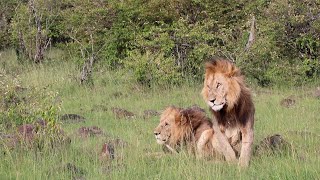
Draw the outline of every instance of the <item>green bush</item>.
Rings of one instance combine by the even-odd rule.
[[[52,1],[35,0],[39,12],[42,16],[43,34],[52,39],[52,45],[65,50],[69,61],[82,65],[87,58],[93,55],[102,68],[119,69],[127,70],[142,66],[139,57],[157,57],[152,59],[161,59],[161,65],[171,64],[174,76],[172,82],[183,81],[180,77],[198,80],[202,79],[204,61],[214,56],[230,59],[239,65],[248,78],[263,86],[282,84],[301,84],[313,81],[319,76],[320,38],[320,5],[317,0],[289,1],[284,0],[274,1],[262,0],[238,1],[234,0],[222,1],[176,0],[172,1],[166,0],[134,1],[130,0],[120,1],[98,1],[64,0],[60,2]],[[13,14],[5,10],[6,17],[11,17],[9,23],[11,28],[0,32],[0,38],[5,34],[11,34],[13,45],[19,46],[20,31],[29,50],[26,56],[34,55],[34,39],[36,31],[33,21],[29,22],[30,13],[27,2],[11,3],[6,0],[3,5],[17,10]],[[152,70],[152,78],[147,78],[144,72],[140,70],[135,70],[138,81],[158,81],[163,74],[157,70]],[[256,17],[255,40],[251,49],[244,51],[248,40],[252,16]],[[7,45],[5,38],[3,43]]]
[[[39,119],[42,119],[54,126],[57,124],[58,116],[60,110],[60,106],[58,102],[56,102],[57,92],[46,92],[41,88],[25,87],[21,87],[21,85],[18,78],[15,78],[7,74],[3,71],[1,71],[0,74],[1,79],[0,84],[1,84],[0,89],[0,124],[1,128],[9,127],[13,127],[27,123],[31,123]]]
[[[144,53],[137,51],[132,51],[128,57],[125,62],[125,67],[129,69],[133,72],[135,79],[140,83],[149,86],[153,84],[158,84],[162,85],[169,84],[175,84],[181,82],[181,75],[177,69],[174,63],[174,59],[171,57],[164,57],[163,53],[155,54],[148,51]]]

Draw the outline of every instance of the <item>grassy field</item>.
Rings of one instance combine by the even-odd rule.
[[[163,154],[160,159],[155,153],[162,152],[162,148],[156,143],[152,130],[157,126],[159,120],[157,116],[144,119],[142,115],[144,110],[155,110],[160,111],[170,105],[186,107],[196,104],[203,108],[207,109],[200,94],[202,83],[196,83],[175,87],[160,87],[149,89],[144,88],[133,81],[129,73],[100,70],[94,72],[94,86],[80,86],[77,77],[79,73],[76,66],[62,61],[54,61],[50,64],[46,64],[35,67],[30,65],[19,65],[14,59],[12,52],[3,52],[0,57],[0,69],[8,74],[13,75],[20,81],[21,85],[29,90],[36,87],[57,94],[60,104],[61,110],[58,114],[71,113],[78,114],[85,117],[86,121],[81,123],[61,124],[66,133],[71,139],[71,145],[53,150],[37,151],[32,149],[26,150],[17,148],[10,150],[1,145],[0,164],[0,179],[320,179],[320,99],[313,97],[312,92],[316,89],[311,87],[297,87],[289,89],[264,89],[252,87],[253,91],[256,110],[255,133],[255,145],[265,137],[277,133],[281,134],[288,142],[292,143],[296,152],[282,155],[265,155],[253,157],[249,168],[244,170],[232,165],[204,160],[198,160],[193,156],[183,152],[177,155]],[[128,143],[124,147],[115,147],[115,160],[100,162],[99,157],[103,142],[118,138]],[[77,134],[78,129],[83,126],[96,126],[102,129],[107,135],[87,138],[80,138]],[[113,107],[123,108],[136,114],[135,118],[127,119],[117,119],[110,109]],[[287,108],[280,105],[280,101],[289,96],[297,102],[291,107]],[[72,168],[65,168],[67,164],[74,166],[75,170],[71,171]]]

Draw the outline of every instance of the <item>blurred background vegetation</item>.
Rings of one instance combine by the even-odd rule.
[[[0,0],[0,179],[207,179],[213,175],[217,179],[320,179],[319,138],[320,127],[319,123],[320,87],[316,88],[320,82],[320,0],[112,0]],[[182,107],[198,104],[203,108],[207,107],[200,94],[203,81],[204,62],[213,57],[223,57],[235,62],[243,71],[252,90],[256,109],[255,144],[259,143],[266,136],[278,133],[295,146],[298,153],[283,155],[254,157],[250,169],[241,171],[235,166],[207,161],[199,161],[185,153],[174,156],[157,157],[151,153],[162,152],[161,147],[155,142],[153,131],[159,121],[159,116],[145,117],[145,112],[159,112],[170,104]],[[115,139],[123,140],[128,145],[115,147],[115,160],[104,162],[99,160],[102,145]],[[103,130],[104,135],[82,139],[79,130],[97,126]],[[62,119],[65,114],[79,115],[84,118],[84,122],[68,121]],[[118,118],[115,108],[132,112],[136,117]],[[26,138],[28,126],[29,134],[34,140]]]
[[[186,80],[201,81],[203,74],[203,62],[212,57],[225,57],[235,62],[243,71],[251,83],[261,86],[286,85],[301,85],[314,82],[319,79],[320,71],[320,2],[316,0],[163,0],[94,0],[88,1],[73,0],[0,0],[0,51],[14,49],[18,60],[22,63],[30,63],[39,64],[52,61],[47,52],[54,49],[63,50],[61,60],[70,61],[78,66],[82,73],[86,71],[91,76],[81,77],[81,81],[89,79],[99,69],[121,70],[132,72],[133,77],[140,83],[149,86],[156,84],[179,84]],[[254,33],[254,41],[250,47],[246,48],[250,33]],[[253,18],[255,18],[254,32],[252,28]],[[4,61],[1,66],[5,66],[8,62]]]

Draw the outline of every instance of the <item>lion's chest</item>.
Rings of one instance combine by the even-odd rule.
[[[238,120],[237,121],[237,116],[235,114],[231,113],[222,112],[220,113],[215,114],[216,119],[217,118],[219,126],[220,125],[222,125],[226,127],[227,128],[237,126]]]

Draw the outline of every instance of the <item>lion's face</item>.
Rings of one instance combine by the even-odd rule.
[[[154,133],[156,139],[158,144],[165,144],[169,141],[172,134],[172,129],[174,129],[173,126],[175,126],[175,121],[177,117],[178,115],[179,117],[179,112],[176,108],[170,107],[163,112],[160,118],[160,122],[158,126],[155,128]]]
[[[233,65],[227,64],[222,65],[220,64],[207,64],[205,77],[203,91],[202,89],[202,94],[204,99],[211,109],[215,111],[219,111],[225,107],[229,110],[233,108],[239,98],[241,89],[238,81],[234,76],[238,71]],[[219,67],[222,66],[223,68]]]
[[[209,75],[205,83],[207,93],[206,94],[207,97],[206,98],[207,103],[214,111],[218,111],[222,109],[227,103],[227,99],[226,98],[228,91],[228,84],[226,79],[223,75],[219,73],[220,74],[210,75]]]

